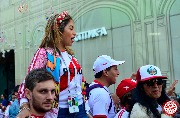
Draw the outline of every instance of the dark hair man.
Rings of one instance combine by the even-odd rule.
[[[32,116],[36,118],[39,117],[37,118],[45,117],[45,113],[51,110],[52,109],[52,105],[55,98],[55,91],[54,78],[51,73],[50,73],[45,69],[36,69],[29,72],[25,79],[26,80],[25,83],[26,88],[25,90],[25,94],[28,99],[29,103],[29,107],[21,107],[19,113],[23,110],[29,110],[30,112],[30,116]]]
[[[115,114],[115,109],[114,104],[109,92],[108,87],[111,85],[116,83],[116,79],[119,75],[120,74],[118,69],[117,66],[122,64],[126,61],[117,61],[106,55],[101,55],[103,56],[99,56],[95,61],[93,67],[94,75],[96,79],[92,82],[87,90],[88,102],[90,109],[90,113],[93,117],[94,118],[114,118]]]

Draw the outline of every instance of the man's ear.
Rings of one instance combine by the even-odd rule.
[[[25,95],[28,99],[29,101],[31,98],[32,92],[28,89],[26,87],[25,91]]]
[[[104,76],[108,76],[108,71],[107,70],[103,70],[103,72]]]

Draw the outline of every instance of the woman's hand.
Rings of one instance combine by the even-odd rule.
[[[178,82],[178,80],[175,80],[170,87],[167,92],[168,97],[169,96],[172,96],[175,89],[175,86]]]

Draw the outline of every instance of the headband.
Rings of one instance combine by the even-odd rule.
[[[58,27],[67,15],[68,17],[68,12],[67,11],[63,11],[57,18],[56,20],[57,22]]]

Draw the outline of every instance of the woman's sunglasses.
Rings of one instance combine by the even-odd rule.
[[[163,80],[161,79],[151,79],[153,80],[149,80],[144,83],[148,86],[154,86],[155,82],[157,85],[162,85],[163,84]]]

